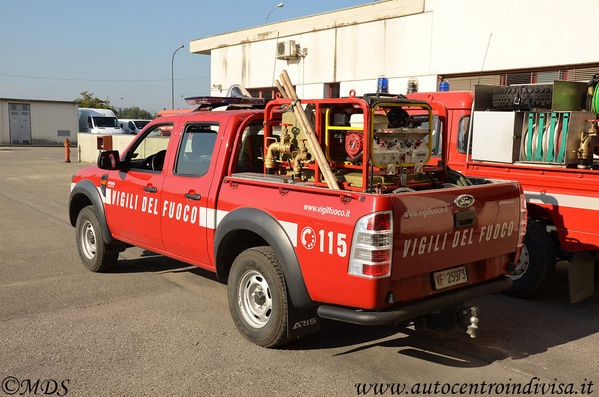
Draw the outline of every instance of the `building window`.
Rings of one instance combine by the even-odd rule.
[[[576,82],[587,82],[591,79],[593,75],[599,73],[599,64],[587,65],[583,67],[565,67],[549,69],[527,70],[506,72],[498,74],[475,74],[451,76],[452,75],[442,75],[449,84],[450,91],[470,90],[474,90],[474,86],[478,84],[487,85],[504,85],[527,84],[549,84],[556,80],[562,80]]]
[[[534,82],[534,73],[530,72],[519,72],[517,73],[510,73],[506,75],[506,85],[523,84],[529,84]]]
[[[268,87],[266,88],[262,88],[248,89],[248,91],[252,97],[257,98],[273,99],[278,91],[276,87]]]
[[[340,83],[327,83],[329,84],[324,84],[324,89],[323,98],[339,98],[340,96]]]

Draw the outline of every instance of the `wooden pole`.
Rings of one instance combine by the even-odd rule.
[[[280,93],[283,98],[289,98],[289,95],[288,97],[284,88],[283,88],[278,80],[275,80],[275,84]]]
[[[283,70],[280,76],[283,86],[277,85],[278,89],[284,88],[287,97],[291,98],[294,102],[294,113],[301,127],[304,131],[314,154],[319,167],[328,186],[331,189],[339,190],[339,187],[335,178],[330,168],[329,163],[325,156],[319,143],[317,137],[311,124],[308,120],[303,108],[300,103],[296,103],[299,99],[294,89],[286,70]]]

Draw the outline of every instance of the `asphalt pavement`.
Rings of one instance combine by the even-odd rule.
[[[363,327],[323,320],[321,331],[278,349],[265,349],[247,342],[237,331],[229,315],[225,285],[208,272],[134,247],[120,254],[118,269],[102,275],[87,271],[79,260],[67,208],[72,173],[88,164],[63,162],[63,148],[0,147],[0,379],[2,383],[1,395],[34,395],[37,380],[37,394],[80,396],[125,396],[129,395],[168,396],[335,396],[411,394],[430,395],[519,395],[565,394],[569,389],[582,395],[599,395],[599,296],[571,305],[568,300],[567,275],[562,268],[545,291],[533,299],[524,300],[498,295],[474,301],[480,309],[479,338],[473,340],[457,328],[449,332],[417,331],[413,328]]]

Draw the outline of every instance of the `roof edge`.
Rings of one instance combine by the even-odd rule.
[[[74,101],[59,100],[45,99],[39,99],[19,98],[10,98],[0,97],[0,101],[9,101],[30,102],[42,102],[59,103],[63,103],[76,104],[76,102]]]
[[[190,41],[189,53],[205,54],[209,55],[211,50],[235,45],[273,39],[310,32],[347,26],[422,13],[425,11],[425,0],[388,0],[369,4],[361,5],[309,16],[297,18],[279,22],[207,37]]]

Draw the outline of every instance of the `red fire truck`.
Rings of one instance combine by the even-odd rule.
[[[571,302],[576,302],[594,293],[595,252],[599,249],[599,141],[596,126],[597,113],[583,110],[591,108],[586,98],[587,84],[556,81],[549,89],[546,85],[507,87],[477,86],[475,92],[442,92],[409,94],[410,98],[430,101],[435,110],[435,128],[447,134],[442,145],[436,139],[438,156],[442,148],[446,164],[468,176],[520,181],[526,195],[529,221],[523,252],[512,276],[515,285],[507,292],[517,296],[529,296],[540,290],[555,271],[556,258],[570,260],[568,266]],[[523,93],[529,93],[527,104],[523,98]]]
[[[473,186],[459,187],[444,166],[427,164],[431,156],[431,129],[418,123],[408,112],[418,108],[432,121],[431,107],[425,102],[380,96],[358,98],[302,100],[276,99],[261,107],[238,100],[233,111],[200,111],[157,119],[148,124],[124,152],[101,152],[97,166],[79,170],[73,177],[69,208],[71,223],[76,229],[76,241],[82,262],[90,271],[106,271],[117,262],[119,252],[133,244],[213,271],[228,284],[230,312],[238,329],[248,340],[263,346],[275,346],[319,328],[319,317],[365,325],[398,324],[412,319],[451,318],[475,337],[477,328],[477,310],[465,301],[510,288],[513,281],[504,276],[513,270],[526,231],[526,209],[519,183],[473,178]],[[209,102],[215,98],[195,98],[193,104]]]

